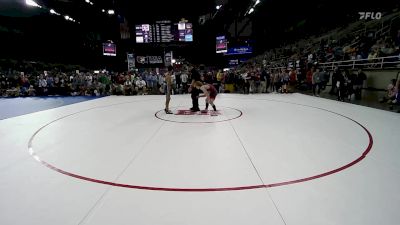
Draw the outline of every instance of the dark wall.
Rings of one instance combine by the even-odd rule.
[[[257,45],[255,49],[260,53],[266,49],[278,46],[283,43],[314,35],[323,33],[341,26],[346,26],[348,23],[359,20],[359,16],[358,12],[389,12],[399,7],[399,2],[394,0],[378,1],[363,1],[357,0],[353,1],[335,0],[337,1],[325,0],[312,0],[308,1],[267,1],[259,6],[252,17],[253,21],[253,36],[256,40]]]
[[[101,63],[110,61],[114,62],[115,60],[109,57],[107,58],[102,56],[102,43],[108,40],[118,40],[119,36],[118,31],[117,20],[108,18],[98,19],[97,23],[90,23],[82,22],[79,24],[67,21],[63,17],[51,15],[46,12],[41,12],[40,14],[30,17],[18,17],[0,16],[0,40],[2,44],[2,49],[0,52],[0,58],[21,59],[54,63],[79,64],[90,67],[98,67]]]

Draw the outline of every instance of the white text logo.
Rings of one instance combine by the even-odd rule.
[[[377,20],[381,19],[382,15],[382,13],[380,12],[359,12],[360,18],[361,19],[366,19],[364,20],[369,19]]]

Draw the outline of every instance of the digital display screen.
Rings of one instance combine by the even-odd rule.
[[[226,53],[227,51],[227,40],[225,36],[217,36],[216,39],[216,53]]]
[[[137,25],[135,26],[136,40],[137,43],[148,43],[152,41],[148,38],[151,38],[150,31],[150,25],[148,24],[143,24],[141,25]]]
[[[116,56],[116,45],[112,43],[103,43],[103,55],[106,56]]]
[[[167,19],[163,21],[157,21],[153,24],[141,24],[135,26],[136,39],[136,43],[160,43],[181,42],[193,42],[193,28],[192,23],[182,22],[177,23],[173,23]]]

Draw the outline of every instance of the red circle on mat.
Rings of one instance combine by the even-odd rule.
[[[223,108],[227,108],[238,112],[238,115],[234,117],[221,120],[209,121],[183,121],[168,119],[160,117],[160,114],[164,112],[164,110],[157,111],[154,116],[158,119],[169,122],[178,123],[184,123],[188,124],[193,123],[203,124],[210,123],[214,123],[225,122],[240,118],[243,114],[241,110],[229,107],[221,107]],[[201,115],[199,115],[199,117],[201,116],[205,117],[207,116]],[[196,116],[198,115],[193,115]]]
[[[228,191],[244,190],[264,188],[269,188],[299,183],[308,181],[324,177],[339,172],[348,168],[358,163],[364,159],[371,150],[373,145],[373,138],[371,134],[368,129],[358,122],[348,117],[338,113],[324,109],[316,107],[295,103],[273,100],[269,100],[265,99],[265,100],[298,105],[317,109],[331,113],[340,116],[349,120],[355,123],[363,129],[366,133],[369,139],[369,143],[367,147],[358,158],[338,168],[333,169],[326,172],[322,173],[312,176],[299,179],[280,182],[276,183],[252,185],[248,186],[227,187],[205,188],[178,188],[160,187],[144,186],[111,182],[87,177],[69,172],[56,167],[50,164],[43,160],[34,152],[33,147],[33,141],[36,135],[42,130],[49,125],[55,122],[70,116],[83,112],[83,111],[71,114],[68,115],[55,120],[45,125],[36,131],[31,137],[28,144],[29,153],[33,158],[45,166],[53,170],[65,175],[79,179],[91,182],[108,185],[126,188],[146,190],[161,191],[186,192],[205,192]],[[98,108],[96,107],[91,109]]]

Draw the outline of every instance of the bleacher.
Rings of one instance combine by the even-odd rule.
[[[391,37],[396,30],[400,28],[400,12],[396,11],[383,15],[380,20],[372,20],[368,21],[362,20],[358,20],[350,24],[346,27],[339,27],[332,30],[319,36],[312,36],[290,44],[285,44],[277,48],[269,50],[262,54],[247,61],[246,64],[255,64],[262,65],[266,59],[268,68],[288,68],[289,61],[305,59],[310,53],[317,57],[319,63],[338,62],[345,60],[351,60],[351,55],[357,49],[363,48],[369,51],[372,46],[383,37]],[[395,56],[388,61],[392,62],[387,64],[387,60],[378,59],[373,62],[375,64],[380,61],[381,65],[376,68],[389,68],[397,67],[397,63],[393,63]],[[360,57],[366,60],[369,56],[364,54]],[[332,51],[326,55],[326,48]],[[364,42],[366,38],[368,43]],[[361,64],[359,62],[352,64]],[[383,56],[388,58],[388,55]]]

